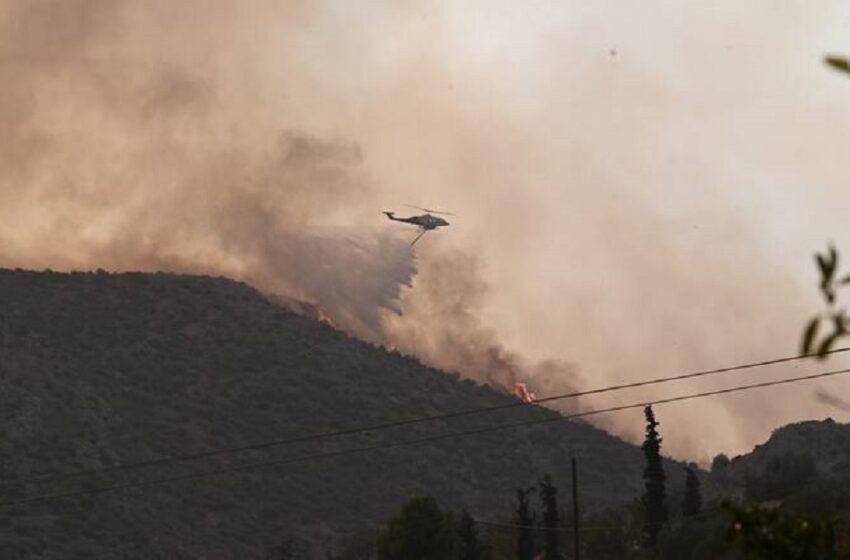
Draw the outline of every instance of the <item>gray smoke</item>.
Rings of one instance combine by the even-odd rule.
[[[550,355],[580,364],[583,376],[599,386],[785,355],[797,349],[800,326],[818,304],[810,251],[847,234],[847,167],[841,165],[850,130],[837,115],[848,115],[848,82],[822,69],[822,52],[843,52],[840,9],[776,4],[659,3],[648,9],[625,10],[616,2],[345,2],[254,0],[0,0],[0,266],[166,270],[213,273],[244,279],[262,289],[320,303],[349,331],[379,341],[382,320],[389,340],[438,364],[504,385],[527,376],[539,394],[550,371],[550,385],[575,385],[574,367],[538,366]],[[832,414],[835,410],[788,387],[658,409],[667,451],[693,459],[746,450],[781,423]],[[380,216],[399,202],[446,208],[459,214],[448,231],[427,235],[411,253],[409,232]],[[607,406],[793,374],[790,366],[585,400],[583,406]],[[640,412],[593,420],[639,441]],[[824,389],[840,395],[848,382],[835,379]],[[404,315],[378,311],[395,305]]]
[[[581,384],[574,365],[558,360],[545,360],[532,364],[518,353],[505,348],[494,329],[482,324],[482,313],[488,301],[489,287],[482,277],[480,260],[474,252],[442,247],[425,260],[410,289],[405,290],[402,296],[403,315],[384,314],[384,325],[388,343],[401,351],[419,356],[434,365],[448,371],[457,371],[468,377],[511,391],[517,383],[524,383],[539,397],[574,391]],[[562,410],[576,410],[577,400],[562,402]]]
[[[355,143],[323,138],[289,127],[284,119],[266,124],[253,115],[250,86],[233,99],[226,87],[235,76],[199,56],[212,39],[209,28],[182,27],[174,30],[183,48],[163,58],[163,45],[143,39],[144,34],[169,26],[166,19],[183,11],[153,2],[146,8],[137,3],[90,0],[37,1],[0,3],[0,127],[0,198],[3,202],[0,238],[4,247],[2,265],[31,267],[169,270],[224,274],[245,280],[270,293],[284,293],[323,305],[351,331],[368,338],[380,337],[379,309],[396,307],[400,287],[408,284],[415,271],[412,252],[406,242],[377,229],[373,187],[362,166],[363,157]],[[223,3],[193,3],[220,27],[223,37],[235,31],[225,23],[228,10]],[[354,226],[353,220],[372,212],[374,224]]]

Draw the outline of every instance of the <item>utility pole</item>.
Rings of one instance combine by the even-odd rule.
[[[577,481],[577,463],[574,456],[571,461],[572,465],[572,487],[573,509],[574,548],[574,560],[580,560],[579,522],[578,488]]]

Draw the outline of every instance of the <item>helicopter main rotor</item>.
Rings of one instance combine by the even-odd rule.
[[[450,212],[440,211],[435,210],[417,206],[408,204],[404,204],[404,206],[424,211],[433,214],[439,214],[446,215],[455,216],[456,214]]]

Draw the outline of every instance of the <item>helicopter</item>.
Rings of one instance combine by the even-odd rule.
[[[418,227],[422,230],[417,237],[411,243],[412,247],[426,232],[442,227],[450,225],[446,220],[432,214],[455,215],[451,213],[433,210],[416,206],[408,205],[404,205],[427,212],[425,214],[403,218],[396,217],[394,212],[390,211],[382,211],[390,220],[395,221],[408,223]]]

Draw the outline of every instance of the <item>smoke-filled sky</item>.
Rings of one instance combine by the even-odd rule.
[[[823,54],[850,51],[850,8],[843,2],[422,1],[0,0],[0,265],[40,268],[162,269],[223,274],[250,281],[262,289],[318,302],[351,331],[419,354],[433,363],[501,384],[527,378],[541,396],[570,386],[586,388],[796,353],[804,320],[820,308],[811,254],[831,240],[850,254],[850,170],[844,156],[850,141],[850,80],[823,66]],[[850,381],[835,380],[659,407],[666,452],[695,461],[748,450],[784,422],[830,416],[846,420],[848,413],[814,398],[817,390],[846,395]],[[825,364],[803,364],[579,402],[585,409],[841,366],[838,357]],[[457,214],[450,228],[425,236],[412,252],[407,244],[415,232],[385,221],[380,209],[404,210],[403,203],[447,208]],[[593,420],[626,438],[639,441],[643,420],[637,411]]]

